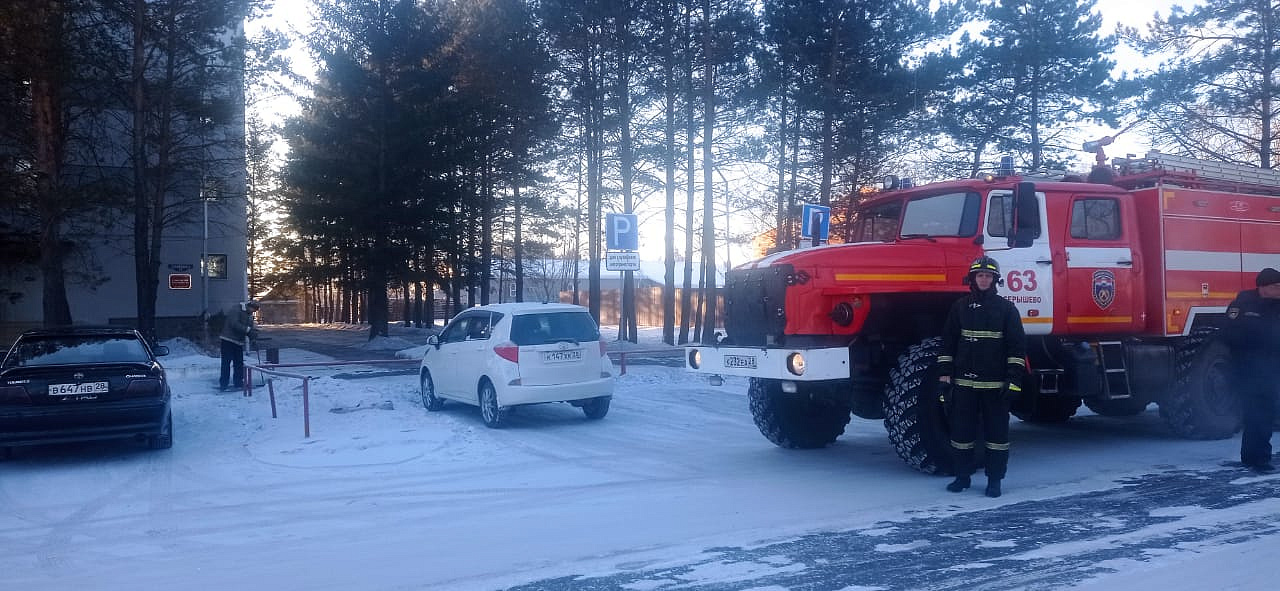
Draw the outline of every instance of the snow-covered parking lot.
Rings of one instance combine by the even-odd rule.
[[[304,438],[299,381],[276,381],[280,418],[272,420],[265,389],[250,398],[216,391],[216,360],[179,348],[164,361],[174,378],[175,446],[155,453],[127,441],[25,449],[0,466],[0,570],[5,590],[248,589],[290,590],[649,589],[1273,589],[1280,572],[1280,476],[1259,477],[1220,464],[1234,458],[1239,440],[1185,441],[1169,435],[1153,409],[1134,420],[1083,415],[1060,427],[1014,423],[1012,460],[1004,498],[944,492],[945,479],[913,473],[894,455],[880,422],[855,418],[840,441],[825,450],[793,451],[775,448],[757,432],[747,409],[744,380],[730,379],[718,388],[678,368],[632,365],[618,382],[613,408],[604,421],[587,421],[579,410],[563,404],[521,408],[504,430],[486,429],[474,407],[451,404],[436,414],[423,410],[412,374],[361,367],[307,369],[311,382],[311,439]],[[315,359],[304,352],[285,350],[289,361]]]

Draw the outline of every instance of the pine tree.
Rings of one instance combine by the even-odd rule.
[[[1143,120],[1156,143],[1191,156],[1273,167],[1279,108],[1276,99],[1280,69],[1280,36],[1275,33],[1280,17],[1280,7],[1276,3],[1244,0],[1216,0],[1185,10],[1176,5],[1167,17],[1157,17],[1142,34],[1133,29],[1121,30],[1122,35],[1149,55],[1172,55],[1156,72],[1139,80],[1134,86],[1142,92]]]

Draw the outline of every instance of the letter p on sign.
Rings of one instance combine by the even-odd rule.
[[[606,250],[618,250],[633,251],[638,250],[638,223],[636,214],[617,214],[611,213],[606,215]]]

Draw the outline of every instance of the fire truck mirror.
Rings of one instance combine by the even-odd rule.
[[[1036,193],[1036,185],[1031,182],[1019,182],[1016,187],[1013,197],[1013,227],[1014,231],[1009,233],[1009,246],[1015,248],[1030,247],[1039,233],[1040,227],[1039,205]]]

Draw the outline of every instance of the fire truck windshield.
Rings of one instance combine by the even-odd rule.
[[[977,233],[981,202],[979,194],[970,192],[957,192],[916,198],[907,202],[899,232],[899,239],[927,237],[948,236],[968,237]]]

